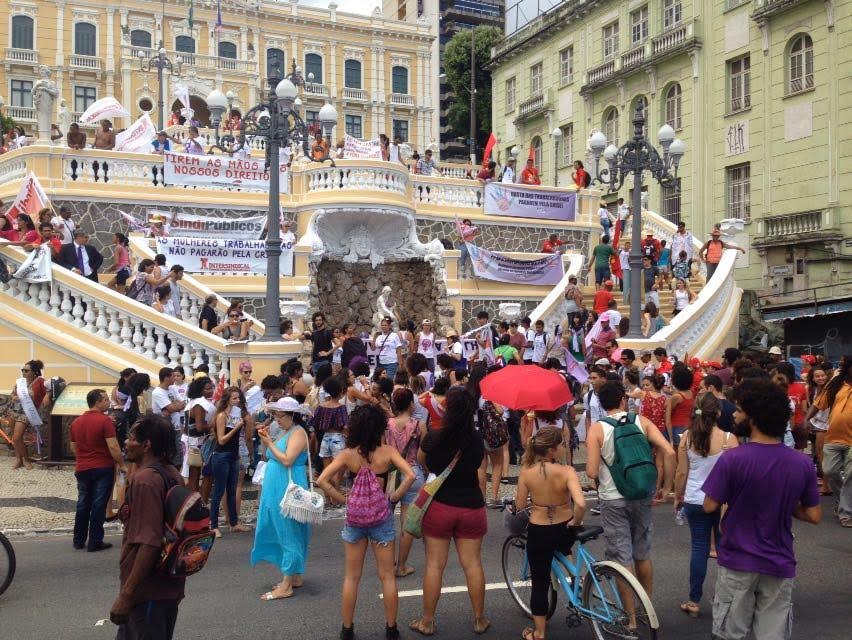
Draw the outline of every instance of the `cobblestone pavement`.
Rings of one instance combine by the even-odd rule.
[[[72,466],[51,467],[34,466],[33,470],[12,469],[14,458],[0,455],[0,530],[11,534],[29,532],[48,532],[65,533],[73,529],[77,490]],[[245,521],[251,522],[256,514],[258,491],[248,481],[244,487],[241,514]],[[585,460],[585,448],[575,453],[574,464],[582,471]],[[514,494],[516,484],[501,484],[500,497]],[[510,469],[510,477],[517,477],[518,468],[514,465]],[[108,528],[119,528],[118,523],[107,523]],[[581,482],[586,482],[585,474],[581,471]]]

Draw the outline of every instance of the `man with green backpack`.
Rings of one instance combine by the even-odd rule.
[[[658,427],[645,418],[625,411],[625,393],[623,385],[617,381],[608,381],[597,390],[600,403],[607,416],[592,424],[587,435],[587,455],[586,472],[589,477],[598,481],[599,504],[606,543],[605,559],[618,562],[634,572],[647,594],[651,597],[653,572],[650,557],[652,522],[651,506],[657,484],[657,476],[652,447],[663,454],[665,479],[661,486],[668,486],[667,481],[673,479],[675,467],[675,453]]]

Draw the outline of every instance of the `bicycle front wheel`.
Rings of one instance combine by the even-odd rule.
[[[583,606],[591,611],[593,615],[587,615],[594,637],[598,640],[605,640],[609,638],[644,640],[657,640],[656,615],[647,596],[641,598],[625,568],[604,563],[598,563],[584,576],[582,595]],[[651,607],[650,612],[646,607],[646,603]]]
[[[517,605],[528,619],[533,617],[530,607],[530,601],[532,589],[532,582],[526,554],[526,537],[517,535],[508,537],[503,544],[502,555],[502,566],[504,578],[511,596]],[[547,619],[550,619],[555,611],[557,603],[557,594],[552,582],[549,586]]]
[[[0,595],[2,595],[11,583],[15,573],[16,567],[16,563],[15,554],[11,544],[7,538],[0,532]]]

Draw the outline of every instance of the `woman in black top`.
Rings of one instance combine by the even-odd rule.
[[[440,594],[444,567],[447,562],[451,540],[455,541],[459,561],[463,568],[474,615],[474,632],[481,635],[491,624],[484,616],[485,577],[481,562],[481,544],[487,529],[485,502],[479,485],[479,471],[484,455],[484,444],[474,425],[475,403],[469,392],[461,387],[453,387],[446,393],[446,409],[441,430],[431,430],[424,439],[418,457],[421,464],[432,473],[439,474],[461,453],[453,469],[435,496],[423,519],[422,528],[425,543],[426,563],[423,586],[423,615],[409,624],[410,628],[425,635],[431,635],[435,629],[435,613]]]
[[[348,369],[354,358],[358,357],[367,362],[367,347],[363,341],[357,333],[357,326],[353,323],[349,323],[343,326],[344,338],[342,347],[341,362],[341,366]]]
[[[210,333],[218,324],[218,319],[215,309],[218,299],[216,295],[210,295],[205,299],[205,303],[201,311],[199,318],[199,328]]]

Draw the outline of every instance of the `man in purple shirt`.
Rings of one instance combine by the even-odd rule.
[[[784,391],[765,378],[746,379],[735,391],[735,432],[749,437],[749,443],[725,452],[710,472],[702,487],[705,494],[704,509],[708,514],[727,504],[728,508],[721,522],[723,534],[717,544],[719,570],[713,607],[713,635],[720,640],[744,640],[753,632],[756,640],[787,640],[792,637],[792,592],[796,563],[793,546],[792,517],[815,524],[822,518],[814,466],[810,458],[784,445],[783,439],[790,414],[789,401]]]

